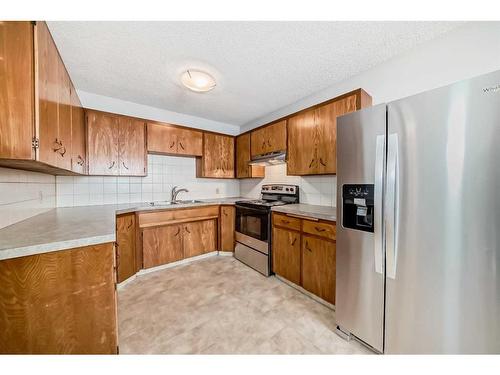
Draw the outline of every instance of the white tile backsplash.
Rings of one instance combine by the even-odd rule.
[[[48,211],[56,206],[55,176],[40,173],[4,168],[0,168],[0,228],[10,225],[41,213]]]
[[[170,200],[170,192],[173,186],[188,188],[189,192],[179,193],[179,199],[199,199],[236,196],[240,196],[240,184],[238,180],[213,179],[202,179],[196,178],[196,163],[195,158],[154,155],[148,155],[148,177],[111,177],[77,176],[73,177],[61,176],[56,176],[56,185],[57,207],[106,204],[143,202],[157,200]]]
[[[300,199],[301,203],[312,204],[317,205],[336,206],[336,176],[295,176],[286,176],[286,164],[265,167],[265,179],[243,179],[240,183],[240,192],[243,197],[254,198],[259,198],[262,184],[281,183],[298,185],[300,189]]]

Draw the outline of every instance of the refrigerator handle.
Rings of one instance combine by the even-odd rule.
[[[374,200],[374,248],[375,270],[376,273],[383,274],[383,184],[384,176],[385,154],[385,135],[378,135],[376,139],[375,171]]]
[[[396,275],[397,255],[398,225],[399,201],[398,197],[399,189],[399,173],[398,150],[398,134],[390,134],[388,138],[387,165],[387,177],[386,200],[386,205],[385,209],[386,215],[386,248],[387,256],[386,260],[387,276],[388,278],[395,279]]]

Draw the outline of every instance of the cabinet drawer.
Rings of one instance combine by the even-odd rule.
[[[326,223],[322,222],[316,222],[307,220],[303,220],[303,232],[323,237],[333,240],[337,239],[336,238],[336,228],[335,224]]]
[[[278,214],[274,213],[276,214],[273,214],[273,224],[276,225],[300,231],[301,224],[301,220],[297,218],[290,217],[286,215]]]

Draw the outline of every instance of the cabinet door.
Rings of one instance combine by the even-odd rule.
[[[259,155],[261,155],[265,153],[266,147],[267,127],[263,127],[263,128],[258,129],[250,133],[251,141],[251,156],[253,157]]]
[[[71,106],[71,82],[64,65],[57,52],[58,62],[58,118],[57,122],[58,128],[58,137],[61,148],[56,154],[58,158],[56,166],[67,170],[71,170],[72,141],[71,138],[71,117],[72,113]]]
[[[119,152],[119,174],[123,176],[146,176],[146,143],[145,124],[143,121],[127,117],[120,117],[119,118],[118,132]]]
[[[294,283],[300,286],[300,260],[301,256],[300,245],[300,233],[275,227],[273,227],[272,239],[273,259],[273,271],[277,274]]]
[[[220,251],[234,251],[235,233],[235,206],[221,206],[220,223],[220,227],[221,235],[220,233],[221,242]]]
[[[322,174],[331,174],[336,173],[336,123],[337,117],[356,110],[356,96],[354,95],[320,107],[316,109],[315,124],[317,134],[315,138],[317,150],[317,173]]]
[[[250,154],[250,132],[245,134],[241,135],[236,138],[236,178],[263,178],[265,175],[265,166],[248,165],[251,159]]]
[[[264,129],[266,129],[265,136],[265,147],[264,149],[265,153],[280,151],[286,150],[287,146],[286,141],[287,137],[286,132],[286,120],[284,120],[269,126]]]
[[[183,232],[184,257],[187,258],[210,252],[216,250],[217,246],[216,242],[217,232],[216,220],[206,220],[202,221],[198,221],[189,223],[183,225],[184,234]]]
[[[116,228],[117,258],[117,277],[119,283],[127,279],[136,273],[135,231],[135,214],[117,216],[116,221]]]
[[[317,133],[315,127],[315,110],[310,110],[292,117],[288,119],[288,148],[287,175],[300,175],[317,174],[317,167],[318,163],[317,156]]]
[[[204,133],[203,144],[203,156],[197,160],[197,177],[222,178],[234,178],[234,142],[233,137],[209,133]]]
[[[19,159],[34,159],[31,142],[34,134],[34,112],[33,51],[33,25],[29,22],[0,22],[0,147],[0,158]]]
[[[154,153],[175,154],[177,153],[177,137],[176,128],[171,126],[158,124],[148,123],[147,126],[147,148],[148,152]]]
[[[202,156],[202,151],[203,133],[199,131],[181,128],[176,128],[177,140],[177,154],[181,155],[198,156]]]
[[[88,165],[89,175],[119,175],[118,145],[118,117],[99,112],[87,111],[87,133]]]
[[[307,290],[325,300],[333,304],[335,303],[335,283],[336,261],[336,243],[334,242],[306,235],[303,235],[302,240],[302,286]]]
[[[170,225],[144,229],[142,233],[143,251],[143,264],[144,268],[149,268],[169,263],[183,259],[182,236],[182,225]]]
[[[85,114],[75,89],[72,86],[71,95],[71,167],[72,171],[78,173],[83,174],[87,174],[86,151]]]
[[[49,30],[44,22],[38,22],[35,29],[37,65],[38,77],[38,104],[39,108],[38,121],[39,149],[38,160],[45,163],[53,166],[57,166],[60,157],[59,153],[63,151],[58,132],[59,110],[58,106],[59,96],[59,72],[60,68],[59,57],[56,47],[51,37]]]

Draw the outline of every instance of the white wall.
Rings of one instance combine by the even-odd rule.
[[[225,123],[162,109],[140,104],[78,90],[76,90],[84,107],[103,111],[125,115],[174,124],[188,126],[194,128],[234,135],[239,134],[240,128],[237,126]]]
[[[259,198],[262,184],[281,183],[298,185],[300,193],[300,202],[303,203],[317,205],[336,206],[336,176],[307,176],[303,177],[297,176],[286,176],[286,164],[271,166],[266,167],[264,179],[243,179],[240,183],[240,192],[243,197],[254,198]]]
[[[315,94],[244,125],[241,130],[243,132],[289,114],[358,88],[363,88],[372,96],[374,104],[388,102],[458,81],[500,69],[500,22],[470,22],[439,37],[423,44],[405,54],[398,56],[364,72]]]
[[[56,176],[57,207],[108,204],[159,201],[169,200],[171,190],[174,185],[189,189],[188,193],[183,192],[179,194],[178,199],[193,199],[235,197],[240,195],[238,180],[214,179],[195,178],[195,158],[155,155],[148,155],[148,177],[118,177],[76,176]]]
[[[55,177],[50,175],[40,173],[23,171],[14,169],[0,168],[0,228],[1,228],[54,208],[56,204],[55,193]]]

